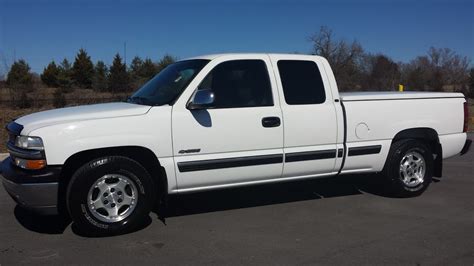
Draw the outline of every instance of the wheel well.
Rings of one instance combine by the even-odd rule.
[[[82,151],[69,157],[64,164],[61,173],[58,195],[58,208],[61,213],[67,213],[66,204],[66,194],[67,188],[72,176],[78,168],[96,158],[107,156],[123,156],[135,160],[143,166],[150,174],[155,182],[159,195],[157,196],[157,200],[161,200],[163,196],[166,196],[168,187],[166,172],[153,152],[147,148],[136,146],[124,146],[120,147],[116,147],[104,148]]]
[[[434,176],[438,177],[442,177],[442,147],[439,141],[438,133],[434,129],[430,128],[414,128],[410,129],[406,129],[396,134],[392,141],[393,143],[402,139],[415,139],[424,142],[430,148],[432,152],[435,156],[434,167]]]

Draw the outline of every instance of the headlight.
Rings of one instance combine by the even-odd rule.
[[[38,137],[22,136],[17,136],[15,140],[15,146],[21,148],[26,149],[39,150],[43,150],[44,148],[43,144],[42,139]]]

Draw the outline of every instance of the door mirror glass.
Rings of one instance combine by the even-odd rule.
[[[192,101],[188,103],[188,109],[193,110],[205,109],[213,107],[215,98],[214,94],[211,90],[207,89],[203,89],[201,90],[197,90],[194,97]]]

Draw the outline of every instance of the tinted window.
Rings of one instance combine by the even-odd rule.
[[[215,67],[200,84],[199,89],[209,89],[213,91],[215,96],[215,108],[231,108],[244,107],[273,106],[272,92],[267,69],[265,63],[260,60],[236,60],[222,63]]]
[[[286,103],[291,105],[304,104],[317,104],[325,102],[326,99],[324,87],[320,73],[320,72],[315,62],[309,61],[281,60],[277,62],[282,84]]]

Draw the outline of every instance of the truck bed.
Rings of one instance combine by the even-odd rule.
[[[351,148],[363,146],[367,147],[381,145],[380,155],[376,154],[359,157],[351,157],[347,159],[342,172],[350,172],[363,166],[369,171],[381,171],[383,167],[392,142],[396,135],[405,129],[428,128],[433,129],[443,147],[443,158],[451,157],[460,151],[464,145],[465,137],[463,130],[463,109],[464,95],[460,93],[414,92],[350,92],[340,94],[342,105],[345,111],[347,148]]]

